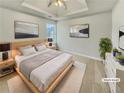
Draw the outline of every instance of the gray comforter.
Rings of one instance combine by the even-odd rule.
[[[30,74],[33,70],[42,65],[54,58],[60,55],[61,53],[61,52],[53,50],[49,50],[45,52],[38,55],[34,56],[31,58],[27,59],[20,63],[20,67],[19,68],[21,73],[28,79],[30,79]]]

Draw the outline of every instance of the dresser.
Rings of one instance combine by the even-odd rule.
[[[111,53],[107,53],[106,55],[105,66],[105,70],[107,78],[120,78],[120,82],[119,83],[113,82],[108,82],[110,89],[111,93],[124,93],[123,89],[124,89],[124,86],[123,88],[124,85],[123,86],[122,81],[124,81],[124,77],[123,79],[124,73],[124,66],[120,65],[118,61],[117,63],[117,61],[113,56]]]

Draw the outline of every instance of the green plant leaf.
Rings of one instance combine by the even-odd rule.
[[[111,39],[107,38],[101,38],[99,45],[100,49],[99,47],[100,57],[104,59],[105,59],[105,56],[106,52],[111,52],[112,50],[112,44]]]

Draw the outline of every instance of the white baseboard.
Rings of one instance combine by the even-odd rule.
[[[94,57],[89,56],[84,54],[79,53],[67,50],[63,50],[59,49],[62,51],[67,52],[72,54],[77,55],[84,57],[85,57],[96,60],[101,61],[102,61],[102,59]]]

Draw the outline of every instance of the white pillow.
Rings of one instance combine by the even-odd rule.
[[[38,51],[42,51],[46,49],[46,46],[45,45],[37,44],[39,45],[35,45],[36,50]]]
[[[20,51],[27,48],[31,48],[33,46],[29,45],[28,46],[20,47],[19,48]]]
[[[20,50],[23,55],[30,55],[36,53],[36,52],[35,48],[31,46],[32,47],[26,47],[28,48],[24,47],[26,48],[21,48]]]

